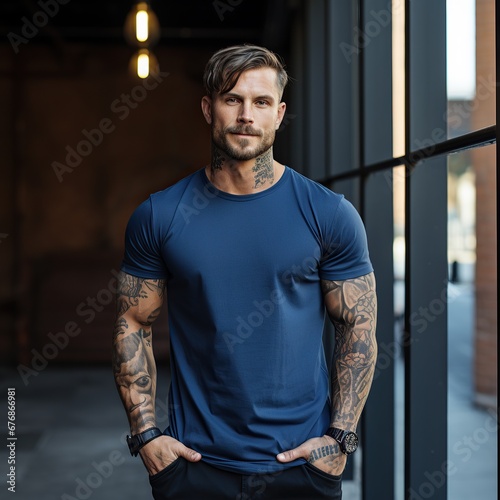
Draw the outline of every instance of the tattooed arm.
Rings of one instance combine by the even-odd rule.
[[[127,414],[132,434],[136,434],[155,426],[156,367],[152,346],[152,324],[159,315],[165,292],[165,284],[164,280],[143,279],[121,272],[119,276],[117,299],[117,316],[113,338],[113,369],[116,385]],[[152,441],[141,449],[140,454],[150,474],[157,473],[181,455],[190,460],[198,460],[201,456],[170,437],[162,436]]]
[[[332,397],[332,410],[331,425],[346,430],[355,431],[358,422],[370,390],[374,372],[377,353],[377,346],[375,337],[377,305],[374,274],[370,273],[359,278],[342,281],[322,281],[322,287],[326,308],[330,318],[335,327],[335,347],[331,389]]]
[[[331,426],[351,431],[355,430],[370,389],[374,373],[377,351],[375,336],[377,305],[374,274],[370,273],[359,278],[340,281],[331,281],[323,280],[321,284],[326,308],[329,316],[335,327],[336,340],[332,372],[331,390],[332,402]],[[310,439],[297,448],[279,454],[277,458],[282,462],[288,462],[300,458],[304,458],[317,467],[333,475],[340,475],[344,470],[347,458],[341,451],[337,442],[329,436]]]

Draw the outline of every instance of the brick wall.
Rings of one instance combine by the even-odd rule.
[[[496,146],[478,148],[472,152],[472,156],[476,179],[476,236],[477,240],[476,283],[475,362],[475,378],[476,402],[481,405],[496,406],[497,382],[497,246],[496,217]],[[476,53],[477,75],[477,87],[482,92],[476,99],[476,111],[472,117],[473,130],[494,124],[496,120],[495,113],[496,108],[495,87],[485,90],[485,81],[495,81],[495,35],[494,30],[495,0],[476,0],[476,32],[477,42]]]
[[[127,73],[131,50],[125,46],[101,46],[65,44],[61,54],[52,47],[31,43],[22,46],[17,56],[7,44],[0,44],[0,121],[1,172],[0,187],[0,234],[9,234],[0,240],[0,361],[15,362],[19,354],[19,341],[25,349],[43,345],[49,332],[55,333],[69,320],[81,320],[75,313],[76,307],[90,295],[97,293],[102,285],[87,283],[85,289],[69,277],[50,287],[50,297],[44,287],[50,275],[32,272],[50,263],[53,274],[63,272],[62,264],[74,268],[70,262],[81,262],[79,255],[104,256],[101,262],[108,272],[120,264],[113,257],[121,254],[126,223],[134,208],[151,193],[162,189],[207,163],[210,146],[209,129],[201,115],[200,100],[203,94],[201,79],[204,65],[213,50],[158,47],[155,51],[164,74],[161,81],[150,80],[147,89]],[[85,152],[82,141],[86,140],[84,130],[91,131],[100,128],[104,130],[102,138],[94,131],[94,147],[71,172],[54,173],[53,162],[66,164],[67,146]],[[41,322],[41,312],[33,308],[21,315],[21,324],[14,308],[21,296],[23,304],[29,304],[31,298],[40,305],[38,293],[57,310],[56,318]],[[95,345],[77,346],[79,339],[73,343],[75,357],[87,351],[94,360],[109,356],[109,340],[102,340],[103,356],[95,350]],[[92,327],[94,343],[98,330],[96,322]],[[71,359],[70,347],[63,353]],[[102,314],[102,323],[110,321]]]

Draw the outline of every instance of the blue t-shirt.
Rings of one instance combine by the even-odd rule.
[[[166,279],[171,351],[171,378],[168,434],[201,453],[205,461],[219,468],[241,473],[265,473],[304,463],[303,459],[285,465],[276,461],[276,453],[295,447],[310,438],[323,435],[330,423],[329,380],[322,341],[325,311],[319,280],[342,280],[359,277],[372,271],[367,248],[365,230],[358,213],[346,199],[286,167],[283,176],[269,188],[256,194],[234,195],[219,191],[210,183],[203,168],[169,188],[152,195],[136,209],[128,224],[122,271],[141,278]]]

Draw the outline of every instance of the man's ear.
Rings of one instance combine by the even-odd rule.
[[[212,124],[212,101],[211,97],[207,96],[203,96],[202,100],[201,101],[201,106],[204,117],[208,124]]]
[[[278,130],[279,129],[283,119],[285,115],[286,108],[286,104],[285,102],[281,102],[278,106],[278,114],[276,122],[276,128],[274,129]]]

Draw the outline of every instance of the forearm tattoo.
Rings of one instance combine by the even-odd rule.
[[[322,281],[322,287],[329,316],[335,327],[335,345],[331,384],[332,394],[332,422],[335,426],[348,430],[355,430],[370,389],[374,372],[377,353],[377,346],[375,337],[377,305],[374,274],[372,273],[359,278],[342,281]]]
[[[151,324],[157,317],[161,308],[153,306],[163,299],[165,284],[164,280],[152,280],[137,278],[121,272],[119,280],[117,298],[117,317],[113,337],[113,370],[116,384],[128,417],[132,432],[137,433],[155,425],[156,364],[154,360],[151,339],[152,333]],[[123,316],[129,312],[128,318]],[[133,323],[130,318],[134,319]]]

